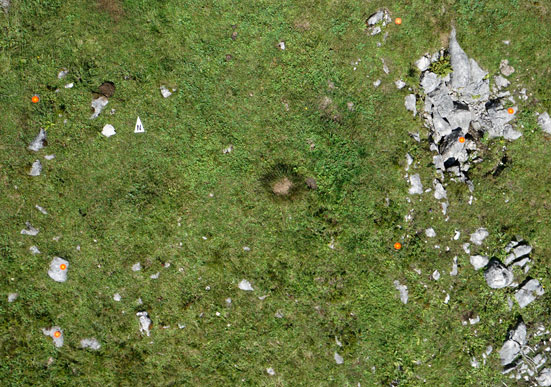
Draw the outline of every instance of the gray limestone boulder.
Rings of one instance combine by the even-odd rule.
[[[41,160],[37,160],[32,164],[31,169],[28,174],[31,176],[38,176],[41,174],[42,170],[42,165],[40,161]]]
[[[480,255],[470,256],[470,262],[473,266],[475,270],[478,270],[485,267],[488,263],[489,261],[489,257]]]
[[[503,288],[509,286],[513,281],[513,273],[497,259],[493,258],[487,264],[484,272],[484,276],[487,283],[490,288],[497,289]]]
[[[99,350],[101,346],[99,342],[94,338],[85,338],[87,339],[82,339],[80,342],[81,348],[89,348],[93,350]]]
[[[56,347],[58,348],[63,346],[64,341],[63,332],[60,327],[56,326],[54,326],[49,329],[47,329],[43,328],[42,330],[43,334],[52,338],[55,346]]]
[[[49,277],[53,279],[54,281],[59,282],[65,282],[67,279],[67,274],[69,267],[69,262],[61,257],[54,257],[51,262],[48,272]]]
[[[420,178],[419,174],[414,174],[416,175],[411,175],[409,178],[411,186],[409,189],[409,194],[422,194],[423,192],[423,187]]]
[[[548,113],[549,112],[545,112],[541,114],[540,114],[537,121],[541,129],[546,133],[551,134],[551,119]]]
[[[38,151],[43,148],[46,144],[46,132],[41,128],[38,135],[36,137],[33,141],[28,147],[29,150],[37,152]]]
[[[489,236],[489,232],[484,228],[480,228],[475,231],[475,232],[471,234],[470,239],[471,242],[477,245],[482,245],[483,242],[485,238]]]
[[[450,63],[452,67],[453,71],[451,78],[451,85],[454,90],[458,90],[467,86],[470,80],[470,62],[467,55],[460,46],[457,41],[455,28],[452,28],[449,43]]]
[[[539,386],[544,386],[546,387],[551,386],[551,368],[545,368],[540,372],[539,376],[536,377],[536,380]]]
[[[413,112],[413,114],[415,117],[417,113],[416,106],[416,98],[414,94],[410,94],[405,97],[405,101],[404,103],[407,110]]]

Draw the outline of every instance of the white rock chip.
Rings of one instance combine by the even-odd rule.
[[[451,276],[456,276],[458,273],[457,256],[454,256],[453,261],[452,271],[450,273]]]
[[[68,73],[69,71],[66,69],[64,68],[58,73],[57,78],[60,79],[64,78]]]
[[[121,297],[119,293],[115,293],[113,297],[114,301],[118,301],[117,302],[121,301]]]
[[[498,75],[499,76],[495,76],[494,79],[495,86],[499,89],[508,87],[510,84],[510,83],[507,79],[502,76]]]
[[[31,246],[29,249],[32,254],[34,255],[39,254],[41,253],[37,247],[38,246]]]
[[[232,152],[233,150],[233,146],[231,143],[230,145],[223,149],[223,154],[227,154]]]
[[[383,71],[387,74],[389,74],[390,70],[389,72],[389,69],[384,60],[384,58],[381,58],[381,59],[383,66]]]
[[[344,360],[342,356],[340,356],[336,351],[334,354],[334,357],[336,364],[340,364],[339,365],[344,363]]]
[[[433,279],[436,281],[440,279],[441,275],[439,271],[437,270],[435,270],[432,274]]]
[[[458,240],[461,234],[460,231],[456,230],[455,229],[455,233],[453,238],[454,240]]]
[[[239,289],[246,291],[252,291],[254,290],[249,281],[248,281],[244,279],[243,280],[242,279],[238,285]]]
[[[511,66],[510,67],[509,63],[507,59],[505,59],[500,62],[500,70],[503,75],[507,77],[514,73],[515,69]]]
[[[536,381],[537,381],[539,386],[547,386],[545,387],[551,386],[551,368],[545,368],[540,372],[539,376],[536,377]]]
[[[286,46],[285,47],[285,43],[286,42],[282,41],[278,43],[278,48],[282,50],[285,50]]]
[[[266,371],[268,374],[272,376],[275,375],[275,372],[273,368],[270,367],[266,369]]]
[[[143,335],[144,333],[148,336],[150,336],[150,329],[151,321],[149,317],[148,318],[148,313],[144,311],[140,312],[135,313],[139,318],[140,331]]]
[[[380,78],[379,80],[378,78],[377,80],[373,82],[373,85],[376,89],[379,85],[380,87],[381,82]]]
[[[40,160],[37,159],[32,165],[31,169],[28,174],[31,176],[38,176],[41,174],[42,170],[42,165],[40,161]]]
[[[399,291],[400,295],[400,300],[405,304],[407,304],[408,298],[408,291],[407,286],[403,285],[400,284],[398,280],[395,280],[394,283],[395,288]]]
[[[470,241],[475,244],[478,245],[482,245],[484,239],[489,236],[489,232],[484,228],[480,228],[471,234]]]
[[[149,278],[154,279],[158,279],[160,274],[160,272],[158,272],[149,276],[151,277]]]
[[[45,155],[44,158],[47,160],[51,160],[55,158],[55,155],[53,154],[49,155]]]
[[[48,214],[46,210],[42,207],[38,205],[35,205],[35,208],[43,214],[46,215]]]
[[[424,192],[423,189],[419,174],[415,174],[410,176],[409,179],[411,186],[409,189],[409,194],[421,194]]]
[[[398,88],[396,89],[401,89],[406,86],[406,83],[400,79],[400,80],[395,81],[395,86]]]
[[[499,352],[502,366],[505,366],[513,362],[520,352],[520,348],[526,344],[526,326],[523,322],[519,322],[514,330],[509,331],[508,336],[508,340],[504,344]]]
[[[133,270],[131,271],[137,272],[135,271],[140,271],[142,267],[141,266],[140,262],[138,262],[133,265],[131,269]]]
[[[536,299],[536,296],[540,296],[544,294],[544,290],[543,288],[537,279],[531,279],[523,285],[515,294],[515,297],[520,307],[523,308],[529,304]]]
[[[171,96],[172,94],[172,93],[166,86],[162,85],[161,87],[160,85],[160,90],[163,97],[163,98],[167,98]]]
[[[92,101],[91,105],[95,112],[91,115],[90,119],[96,119],[108,103],[108,99],[104,96],[100,96]]]
[[[39,232],[39,230],[33,227],[31,223],[30,222],[26,222],[26,228],[21,230],[21,234],[23,235],[36,236]]]
[[[15,301],[18,297],[18,293],[9,293],[8,296],[8,302],[11,303]]]
[[[541,114],[540,114],[537,121],[541,129],[546,133],[551,134],[551,119],[548,113],[549,112],[545,112]]]
[[[438,179],[434,179],[433,182],[433,186],[435,190],[434,195],[434,196],[437,200],[446,199],[447,199],[447,193],[445,189]]]
[[[405,97],[405,101],[404,104],[407,110],[412,112],[414,117],[417,113],[416,106],[416,99],[415,94],[410,94]]]
[[[430,238],[435,237],[436,235],[436,234],[435,230],[431,227],[432,228],[427,228],[425,231],[426,236]]]
[[[103,128],[102,130],[102,134],[107,137],[108,137],[112,136],[116,134],[115,128],[111,125],[110,124],[106,124]]]
[[[39,133],[28,147],[29,150],[37,152],[45,146],[47,138],[46,132],[41,128],[39,132]]]
[[[65,282],[67,279],[67,274],[69,267],[69,262],[61,257],[56,256],[51,260],[49,271],[48,269],[48,274],[50,278],[57,282]],[[61,265],[65,265],[65,269],[61,269]]]
[[[478,270],[485,267],[488,263],[489,261],[489,257],[480,255],[470,256],[470,262],[473,266],[475,270]]]
[[[89,348],[93,350],[99,350],[101,346],[99,342],[94,338],[85,338],[80,341],[80,344],[82,348]]]
[[[54,345],[58,348],[62,346],[64,342],[64,339],[63,332],[60,327],[56,326],[55,326],[48,329],[43,328],[42,331],[44,335],[49,336],[53,339]],[[59,337],[56,337],[56,332],[60,333]]]

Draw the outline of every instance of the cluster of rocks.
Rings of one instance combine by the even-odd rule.
[[[431,150],[437,153],[432,159],[442,182],[445,172],[452,174],[452,179],[467,183],[472,192],[473,186],[467,175],[471,162],[481,162],[482,158],[477,154],[476,140],[488,132],[489,138],[498,137],[514,140],[520,137],[521,133],[513,129],[510,123],[515,117],[516,107],[513,108],[512,115],[504,106],[504,98],[509,98],[509,104],[514,103],[514,99],[507,90],[502,93],[501,89],[509,85],[509,81],[501,76],[496,77],[493,87],[493,93],[490,92],[490,83],[487,72],[481,69],[475,60],[469,58],[457,42],[455,29],[452,28],[448,50],[441,50],[433,55],[426,54],[415,63],[421,74],[421,86],[425,95],[423,116],[426,126],[430,132],[429,138]],[[430,70],[435,62],[447,60],[448,54],[452,71],[443,77]],[[405,107],[416,115],[416,107],[417,97],[413,93],[405,98]],[[502,67],[502,74],[510,74],[515,70],[504,61]]]
[[[376,35],[382,32],[382,29],[392,22],[389,11],[386,9],[381,9],[369,16],[370,17],[366,20],[367,30],[370,35]]]

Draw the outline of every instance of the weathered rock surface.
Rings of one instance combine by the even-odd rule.
[[[496,258],[492,258],[488,263],[485,269],[484,274],[485,279],[489,287],[494,289],[498,289],[503,288],[510,285],[513,281],[513,273],[498,260]]]
[[[544,290],[542,286],[537,279],[529,279],[515,294],[515,298],[521,308],[525,307],[529,304],[536,299],[536,296],[540,296],[544,294]]]
[[[47,142],[46,143],[47,135],[46,137],[46,132],[41,128],[38,135],[36,137],[33,141],[28,147],[29,150],[37,152],[45,146]]]
[[[551,119],[547,111],[543,113],[538,116],[538,124],[542,130],[546,133],[551,134]]]

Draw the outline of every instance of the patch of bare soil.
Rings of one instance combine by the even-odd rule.
[[[286,177],[283,178],[275,182],[272,189],[273,193],[277,195],[288,195],[290,191],[293,186],[293,183]]]

